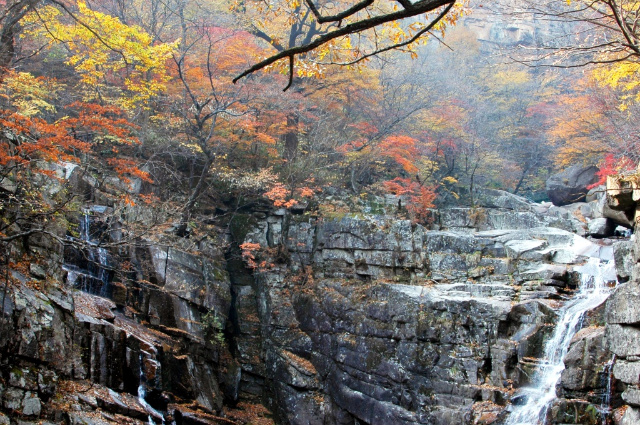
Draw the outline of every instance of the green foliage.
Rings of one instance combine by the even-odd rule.
[[[217,346],[221,345],[225,343],[224,330],[224,325],[222,321],[218,315],[214,310],[209,310],[203,317],[202,315],[201,321],[205,336],[210,344]]]

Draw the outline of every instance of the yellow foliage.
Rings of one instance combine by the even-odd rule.
[[[592,74],[598,83],[605,86],[609,86],[615,89],[619,89],[626,94],[622,96],[622,100],[621,109],[626,109],[629,102],[640,102],[640,91],[636,89],[640,86],[640,63],[629,61],[623,61],[611,64],[607,66],[596,69]]]
[[[296,56],[294,66],[298,77],[325,77],[327,64],[347,64],[349,68],[359,71],[366,65],[367,60],[363,58],[372,50],[395,44],[406,43],[427,26],[441,10],[436,11],[402,21],[393,21],[382,24],[375,28],[336,38],[303,55]],[[261,38],[271,44],[270,48],[281,50],[291,47],[307,37],[312,40],[313,35],[325,34],[335,30],[335,22],[320,25],[312,16],[305,3],[299,0],[276,0],[269,2],[254,0],[235,0],[232,10],[237,12],[247,31],[254,34],[259,33]],[[468,13],[468,0],[464,0],[455,3],[451,11],[427,33],[417,40],[404,46],[400,50],[410,54],[412,58],[416,57],[415,47],[426,42],[428,34],[438,32],[444,35],[445,30],[454,25],[460,17]],[[364,19],[391,13],[398,8],[395,2],[375,0],[372,4],[361,11],[340,21],[340,26],[347,26]],[[320,6],[320,14],[328,14],[347,9],[353,5],[345,0],[334,3],[327,3]],[[289,73],[289,58],[284,58],[265,69],[285,74]],[[289,45],[285,40],[294,43]]]
[[[54,80],[41,77],[34,77],[31,73],[10,71],[5,75],[2,86],[0,84],[0,97],[7,99],[19,114],[29,117],[34,116],[44,111],[55,112],[55,107],[50,102],[62,87]]]
[[[164,89],[169,77],[166,66],[166,62],[177,47],[177,42],[153,44],[151,37],[139,27],[124,24],[118,18],[99,12],[91,10],[84,1],[78,1],[78,10],[74,20],[68,22],[60,11],[52,6],[47,6],[26,16],[23,22],[25,30],[22,36],[40,37],[56,44],[62,42],[72,55],[65,61],[78,72],[84,87],[87,91],[85,100],[104,99],[127,109],[146,104],[151,98]],[[108,96],[113,90],[115,81],[121,84],[127,96]]]

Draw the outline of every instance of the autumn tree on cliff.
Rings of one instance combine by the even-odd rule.
[[[28,72],[5,69],[0,92],[2,106],[0,121],[3,131],[0,146],[0,175],[3,192],[2,207],[4,220],[1,228],[2,240],[12,241],[21,236],[42,233],[57,237],[50,230],[69,208],[73,199],[62,186],[68,170],[75,168],[84,170],[92,175],[100,189],[115,203],[134,203],[128,189],[132,177],[149,181],[149,175],[138,168],[135,149],[139,144],[134,126],[129,119],[131,111],[144,109],[151,98],[164,88],[167,77],[164,61],[173,47],[169,45],[152,45],[147,35],[138,28],[129,26],[110,16],[91,10],[83,1],[74,6],[60,4],[61,10],[74,12],[69,15],[50,5],[30,4],[19,23],[24,41],[22,49],[33,48],[33,60],[53,49],[59,57],[64,51],[68,77],[62,81],[51,77],[36,77]],[[8,3],[4,16],[10,16],[21,3]],[[52,187],[51,191],[43,191],[42,187]]]
[[[174,58],[178,86],[173,85],[173,113],[182,119],[177,135],[193,152],[202,157],[203,161],[199,168],[200,172],[193,181],[188,198],[183,208],[178,233],[184,235],[195,205],[206,187],[212,168],[218,157],[224,155],[232,145],[239,149],[243,140],[261,137],[262,133],[252,124],[252,113],[249,103],[256,95],[257,88],[249,84],[234,86],[231,82],[231,75],[249,63],[253,58],[252,42],[246,33],[209,26],[198,28],[192,28],[192,33],[183,34],[184,46]],[[262,140],[271,142],[270,136],[264,134]],[[183,24],[182,28],[189,27]]]
[[[153,1],[151,5],[154,14],[166,17],[162,24],[149,25],[157,40],[178,40],[178,47],[173,54],[170,69],[173,78],[163,100],[164,108],[155,111],[150,123],[170,139],[161,141],[154,149],[164,151],[166,157],[175,152],[182,162],[189,162],[189,178],[183,180],[181,189],[186,191],[186,198],[181,206],[177,229],[179,235],[186,236],[198,203],[215,180],[224,180],[230,173],[229,166],[245,167],[263,151],[263,146],[275,143],[274,136],[266,133],[263,125],[255,119],[260,110],[256,99],[268,91],[268,86],[255,79],[234,86],[231,81],[233,76],[251,64],[259,52],[248,32],[219,25],[225,19],[213,5],[194,2],[180,2],[170,3]],[[147,17],[140,22],[154,22],[143,5],[132,4],[131,9],[138,10],[137,17]],[[235,177],[239,177],[244,173],[237,171]]]

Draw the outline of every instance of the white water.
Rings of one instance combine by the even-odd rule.
[[[142,353],[139,357],[140,367],[140,379],[138,389],[138,401],[149,414],[148,419],[148,425],[156,425],[156,422],[154,421],[154,417],[160,419],[162,424],[165,424],[164,416],[159,412],[147,403],[146,398],[146,387],[144,383],[145,380],[143,366]],[[148,353],[142,352],[146,354]]]
[[[607,425],[607,418],[611,412],[611,408],[610,404],[611,400],[611,389],[612,378],[613,372],[612,372],[615,362],[616,358],[615,353],[611,360],[605,364],[603,372],[605,375],[606,384],[605,385],[605,392],[604,392],[601,404],[598,409],[602,417],[602,425]]]
[[[571,300],[567,302],[559,312],[558,323],[551,337],[545,344],[544,357],[533,379],[533,386],[521,389],[520,395],[525,397],[526,403],[514,408],[504,425],[544,425],[548,408],[556,396],[556,386],[564,368],[564,358],[568,350],[572,338],[579,329],[579,325],[585,312],[593,309],[601,304],[606,300],[610,293],[607,283],[615,280],[615,268],[613,260],[604,262],[595,257],[591,257],[585,265],[573,268],[581,274],[581,284],[578,293]]]
[[[91,218],[89,210],[85,210],[79,226],[79,234],[80,240],[86,243],[86,248],[84,251],[87,256],[88,266],[86,270],[82,269],[75,265],[71,264],[67,264],[63,265],[63,269],[67,271],[67,283],[71,286],[75,287],[80,286],[78,289],[101,296],[107,296],[107,292],[109,284],[109,262],[108,251],[104,248],[99,246],[99,241],[94,237],[90,233]],[[96,285],[96,281],[101,282]]]

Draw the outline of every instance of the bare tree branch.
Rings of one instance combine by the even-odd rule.
[[[429,33],[438,22],[442,20],[451,9],[455,3],[451,3],[426,27],[417,32],[413,37],[406,41],[390,45],[383,48],[376,49],[375,51],[368,53],[350,62],[339,63],[339,65],[352,65],[360,62],[370,57],[372,57],[388,51],[401,48],[415,42],[422,37],[425,33]],[[450,49],[452,49],[439,39],[437,39]]]
[[[379,26],[386,23],[412,17],[433,11],[443,6],[449,6],[449,8],[455,4],[457,0],[422,0],[413,4],[411,8],[401,10],[380,15],[370,17],[350,23],[320,36],[308,43],[288,48],[277,53],[261,61],[244,71],[233,80],[234,83],[241,79],[282,59],[287,58],[291,58],[311,51],[337,38],[353,34],[357,34],[369,29]],[[441,14],[430,24],[433,26],[447,14]]]

